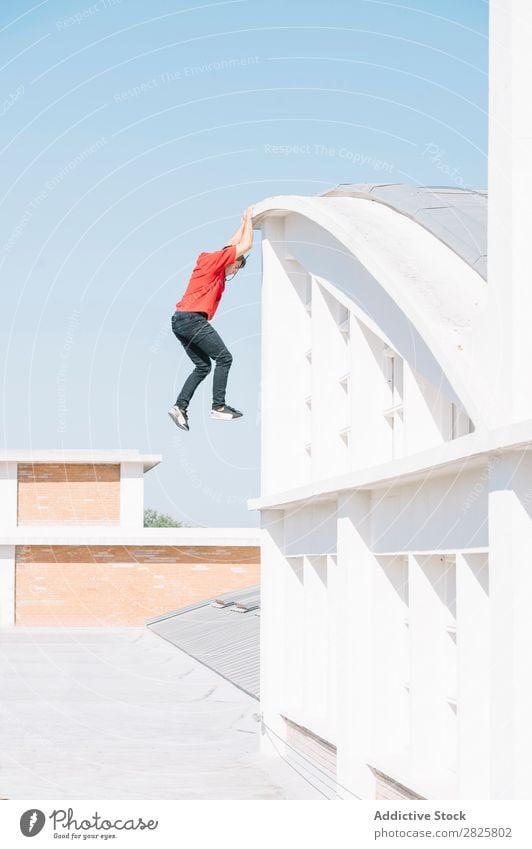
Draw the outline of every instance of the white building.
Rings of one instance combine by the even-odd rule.
[[[144,528],[144,475],[160,463],[161,455],[146,455],[134,450],[81,450],[6,450],[0,452],[0,628],[8,626],[138,626],[170,609],[196,603],[218,594],[247,588],[258,583],[260,567],[259,532],[253,529],[221,528]]]
[[[491,7],[489,217],[486,252],[486,194],[451,188],[419,189],[403,185],[342,186],[319,197],[271,197],[254,209],[263,239],[263,426],[261,495],[252,504],[262,515],[261,692],[265,748],[288,755],[293,749],[306,750],[317,774],[342,797],[532,798],[532,375],[530,251],[532,179],[532,102],[530,98],[532,15],[524,0],[506,0]]]

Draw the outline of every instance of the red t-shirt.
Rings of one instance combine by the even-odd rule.
[[[211,253],[202,252],[198,257],[184,295],[176,305],[176,311],[193,312],[206,312],[209,320],[214,316],[225,288],[225,268],[236,260],[236,246],[232,245]]]

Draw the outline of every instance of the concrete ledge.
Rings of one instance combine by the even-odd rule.
[[[156,546],[204,546],[237,547],[260,546],[261,531],[255,528],[165,528],[125,529],[118,526],[30,526],[26,525],[18,528],[3,530],[0,536],[0,545],[72,545],[81,546],[85,545]]]
[[[63,450],[52,450],[12,449],[0,451],[0,464],[9,463],[24,463],[47,464],[51,463],[70,464],[75,463],[104,464],[143,463],[145,473],[149,470],[160,463],[162,459],[161,455],[142,454],[137,450],[133,449],[113,450],[97,450],[85,449]]]
[[[335,497],[338,492],[350,490],[372,490],[384,486],[391,490],[424,477],[456,473],[485,463],[489,456],[495,456],[505,452],[528,450],[532,448],[532,419],[489,431],[477,432],[443,444],[422,452],[378,465],[353,471],[336,477],[310,483],[301,487],[252,499],[248,503],[249,509],[276,509],[285,505],[298,503],[309,499],[326,500]]]

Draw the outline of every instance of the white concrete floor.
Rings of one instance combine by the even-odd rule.
[[[92,629],[13,628],[0,630],[0,796],[15,799],[282,799],[320,798],[311,787],[285,763],[259,755],[258,702],[151,632],[141,628]]]

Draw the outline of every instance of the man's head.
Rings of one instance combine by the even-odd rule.
[[[225,267],[225,272],[226,278],[235,275],[237,271],[244,267],[246,263],[246,257],[242,255],[237,257],[234,262],[229,265]]]

